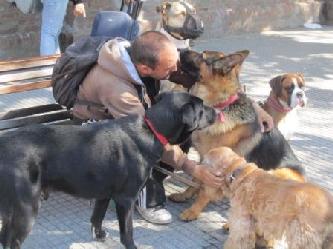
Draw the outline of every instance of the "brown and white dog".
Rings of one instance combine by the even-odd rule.
[[[310,183],[303,183],[279,178],[261,169],[256,165],[247,161],[229,148],[225,147],[219,147],[208,152],[204,158],[204,163],[221,172],[224,182],[219,189],[203,186],[198,197],[201,203],[216,199],[222,195],[229,198],[230,202],[229,225],[229,236],[224,245],[223,249],[254,249],[256,245],[271,248],[306,249],[333,249],[333,197],[329,192],[318,186]]]
[[[273,117],[274,121],[274,125],[277,126],[286,139],[290,139],[298,127],[299,119],[297,113],[299,108],[305,106],[307,102],[307,98],[304,89],[305,85],[304,76],[300,73],[287,73],[282,75],[277,76],[270,80],[270,85],[271,89],[269,97],[266,100],[263,105],[264,110],[265,110]]]
[[[239,76],[241,65],[250,52],[245,50],[225,55],[221,52],[215,51],[205,51],[201,53],[190,51],[186,52],[181,58],[181,64],[185,66],[187,71],[198,72],[198,81],[191,89],[191,93],[203,100],[205,104],[216,109],[219,113],[218,120],[211,126],[201,131],[192,134],[193,147],[198,151],[202,159],[211,149],[223,146],[229,147],[249,161],[255,163],[261,168],[268,170],[272,170],[273,174],[277,175],[282,178],[293,179],[297,181],[305,181],[305,170],[300,162],[292,150],[289,144],[276,127],[270,131],[262,133],[257,120],[257,115],[254,109],[252,100],[245,94],[240,91],[241,87]],[[197,201],[188,209],[181,214],[181,219],[189,221],[197,218],[204,207],[208,204],[209,200],[196,209]],[[198,193],[198,189],[191,187],[184,192],[172,194],[169,198],[174,201],[181,202],[188,200],[194,195]]]

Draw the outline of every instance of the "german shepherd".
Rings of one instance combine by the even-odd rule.
[[[205,104],[216,109],[219,114],[217,120],[213,125],[202,131],[197,131],[192,134],[192,139],[193,145],[199,153],[201,158],[209,151],[214,148],[224,146],[232,148],[235,152],[244,157],[250,162],[254,162],[261,168],[267,170],[271,170],[273,174],[278,175],[283,178],[292,179],[303,182],[305,179],[305,171],[301,163],[297,158],[286,140],[277,128],[265,133],[261,132],[256,113],[253,107],[252,100],[242,92],[239,77],[241,66],[250,51],[245,50],[226,55],[220,52],[212,51],[207,51],[200,53],[193,51],[187,51],[181,58],[181,64],[186,66],[185,68],[193,73],[197,72],[199,80],[191,89],[191,93],[203,99]],[[199,209],[194,207],[199,204],[195,203],[190,209],[184,211],[181,215],[181,219],[186,220],[191,220],[196,219],[202,210],[209,203],[201,204]],[[199,191],[191,186],[183,193],[179,193],[169,196],[169,199],[178,202],[182,202],[190,198]]]

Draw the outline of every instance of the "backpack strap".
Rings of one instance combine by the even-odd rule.
[[[149,106],[148,105],[146,102],[144,97],[146,92],[145,87],[141,85],[135,84],[133,84],[135,87],[137,91],[140,102],[143,104],[145,110],[147,110]]]

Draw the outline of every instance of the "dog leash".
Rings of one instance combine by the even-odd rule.
[[[182,183],[191,187],[198,188],[201,186],[199,184],[194,182],[179,175],[175,173],[165,169],[161,167],[156,165],[154,168],[162,173],[163,173]]]

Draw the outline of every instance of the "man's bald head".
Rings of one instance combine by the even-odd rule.
[[[161,54],[165,54],[167,52],[175,53],[177,50],[176,46],[163,34],[157,31],[147,31],[142,34],[136,39],[132,42],[131,49],[131,59],[134,64],[143,64],[148,66],[154,69],[158,65],[160,58]]]

